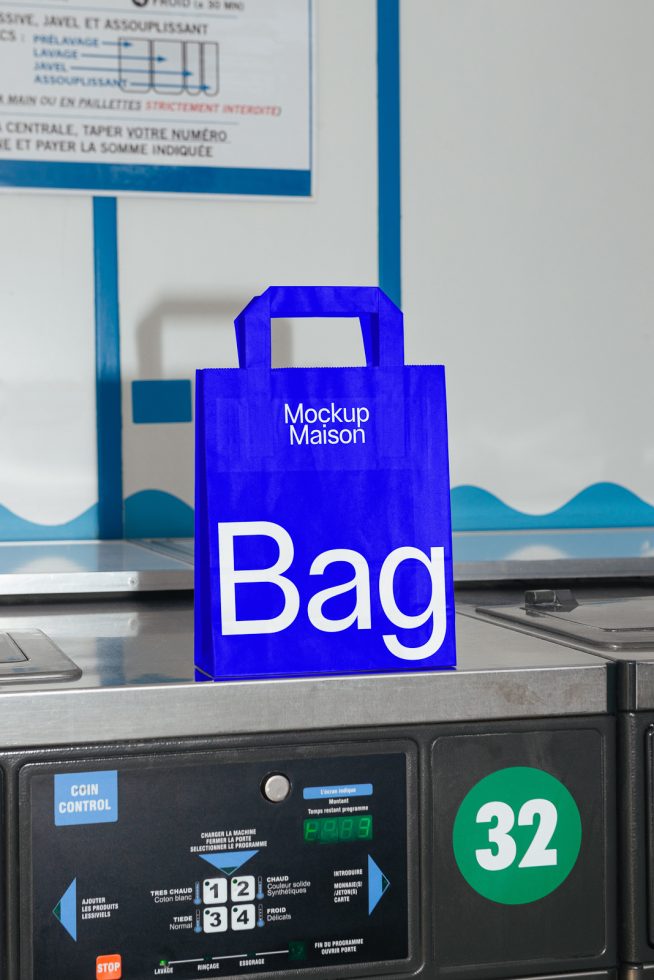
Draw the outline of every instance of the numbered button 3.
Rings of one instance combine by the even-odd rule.
[[[233,906],[231,909],[231,927],[234,931],[243,930],[254,929],[256,924],[255,907],[252,903],[247,905]]]
[[[226,907],[210,907],[203,910],[203,929],[205,933],[224,932],[228,930],[228,911]]]
[[[252,876],[232,877],[231,884],[231,898],[233,902],[241,902],[252,901],[255,897],[255,878]]]
[[[227,879],[223,878],[211,878],[203,881],[203,904],[208,905],[223,904],[227,902],[228,894],[228,886]]]

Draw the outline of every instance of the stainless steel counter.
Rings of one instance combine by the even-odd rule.
[[[530,580],[549,581],[557,579],[611,579],[652,577],[654,573],[654,529],[650,527],[637,528],[611,528],[462,532],[453,534],[454,574],[456,583]]]
[[[173,590],[188,590],[193,588],[193,560],[192,541],[165,540],[160,542],[112,541],[32,542],[0,543],[0,597],[11,596],[55,595]]]
[[[187,593],[155,594],[120,599],[0,606],[0,633],[40,629],[83,671],[79,679],[67,682],[0,682],[0,747],[77,744],[92,741],[348,728],[355,726],[409,725],[426,723],[602,713],[607,709],[610,667],[596,657],[461,615],[457,617],[459,667],[453,671],[215,683],[194,683],[192,597]]]
[[[608,600],[620,615],[620,600],[643,602],[646,610],[653,614],[649,619],[645,615],[645,624],[634,621],[629,626],[628,632],[634,642],[623,646],[618,641],[620,637],[616,627],[597,631],[599,640],[606,640],[605,647],[588,639],[592,631],[586,631],[586,635],[572,630],[567,631],[562,617],[561,630],[549,637],[561,647],[592,654],[613,664],[616,669],[616,695],[618,708],[627,711],[654,711],[654,586],[648,582],[637,583],[603,582],[576,582],[572,578],[568,581],[564,578],[562,584],[571,586],[575,598],[582,606]],[[495,587],[460,589],[457,598],[458,618],[471,617],[479,623],[501,622],[501,617],[508,616],[503,626],[512,628],[519,635],[543,639],[547,635],[538,617],[524,615],[510,618],[511,610],[524,608],[525,587],[513,585],[503,586],[499,583]],[[539,586],[542,579],[538,578],[534,582]]]
[[[192,539],[159,539],[134,541],[95,541],[0,543],[0,596],[51,595],[156,591],[161,590],[193,590],[194,543]],[[596,578],[654,577],[654,528],[624,528],[579,530],[461,532],[453,535],[454,574],[456,583],[513,581],[537,578],[542,581],[565,578]]]

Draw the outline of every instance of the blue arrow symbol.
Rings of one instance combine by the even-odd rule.
[[[77,908],[76,879],[73,880],[66,891],[52,911],[54,916],[67,931],[74,941],[77,941]]]
[[[101,44],[105,46],[116,46],[121,47],[128,48],[133,46],[133,42],[125,41],[102,41]]]
[[[198,856],[227,875],[231,875],[259,852],[257,848],[256,850],[251,850],[211,853],[203,853]]]
[[[368,883],[369,905],[369,915],[371,915],[377,905],[390,886],[390,882],[369,854],[368,859]]]
[[[157,90],[169,88],[179,91],[180,86],[172,84],[160,83],[155,78],[154,87]],[[205,85],[201,86],[190,86],[191,90],[205,91],[209,91],[209,86]],[[140,84],[140,81],[134,80],[132,83],[130,79],[126,78],[125,81],[135,85]],[[144,80],[142,84],[146,85],[147,84]],[[189,87],[187,87],[187,91],[189,91]]]
[[[109,53],[103,54],[98,54],[82,53],[82,57],[86,58],[101,59],[119,59],[121,62],[126,61],[151,61],[160,63],[164,62],[168,59],[163,56],[158,56],[151,58],[148,56],[135,56]]]
[[[97,66],[71,66],[72,70],[78,70],[112,72],[121,72],[120,68]],[[155,75],[172,75],[186,77],[192,75],[192,71],[156,70]],[[150,69],[139,69],[131,67],[125,70],[130,74],[142,74],[151,75]]]

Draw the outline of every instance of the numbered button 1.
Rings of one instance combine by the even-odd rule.
[[[227,879],[223,878],[211,878],[203,881],[203,904],[208,905],[223,904],[227,902],[228,894]]]
[[[255,907],[252,903],[247,905],[233,906],[231,909],[231,927],[234,931],[243,930],[254,929],[255,925]]]
[[[205,933],[211,933],[224,932],[228,930],[228,912],[226,907],[211,907],[203,909],[203,929]]]
[[[252,901],[255,897],[255,878],[252,876],[232,877],[231,884],[231,898],[233,902],[241,902]]]

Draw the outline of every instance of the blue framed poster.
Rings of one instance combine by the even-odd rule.
[[[312,0],[33,0],[0,0],[0,188],[33,188],[113,194],[150,193],[310,196],[312,179]]]

